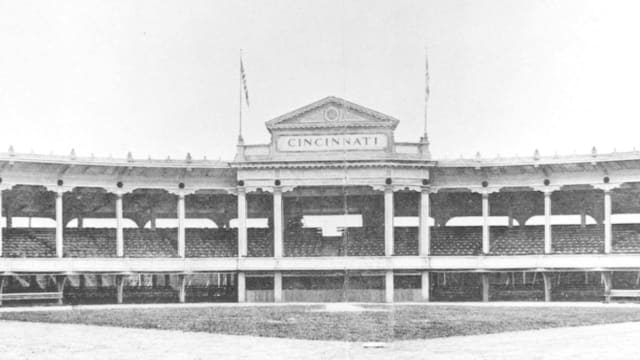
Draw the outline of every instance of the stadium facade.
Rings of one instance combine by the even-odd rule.
[[[263,301],[286,302],[311,301],[378,301],[602,300],[611,295],[635,295],[640,282],[640,224],[624,222],[640,212],[640,152],[544,157],[536,153],[532,157],[432,160],[426,135],[417,143],[397,142],[393,135],[399,120],[342,99],[329,97],[266,122],[272,142],[262,145],[238,144],[235,160],[227,162],[191,159],[178,160],[114,159],[48,156],[10,152],[0,155],[2,230],[0,269],[0,292],[6,305],[15,300],[55,300],[66,303],[127,302]],[[342,225],[330,232],[315,220],[329,219]],[[47,217],[52,226],[35,224]]]

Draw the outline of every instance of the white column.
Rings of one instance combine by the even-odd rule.
[[[489,221],[489,193],[483,192],[482,195],[482,248],[483,254],[488,254],[490,251],[490,244]]]
[[[482,288],[482,301],[487,303],[490,299],[489,295],[490,291],[489,274],[485,273],[484,272],[481,276]]]
[[[612,274],[614,274],[610,271],[606,271],[602,273],[602,277],[604,284],[604,288],[605,302],[608,303],[610,302],[610,298],[612,286]]]
[[[238,212],[238,257],[247,257],[247,206],[245,189],[243,187],[239,187],[238,190],[237,200]]]
[[[385,273],[385,302],[389,303],[393,303],[394,301],[394,274],[392,270],[387,270]]]
[[[545,254],[550,254],[552,251],[552,244],[551,211],[551,191],[544,191],[544,221],[545,219],[544,226],[544,250]]]
[[[550,302],[552,298],[551,299],[552,287],[552,282],[551,273],[543,272],[542,275],[543,275],[544,289],[544,298],[545,302]]]
[[[179,302],[181,303],[185,303],[186,301],[186,291],[187,279],[186,275],[182,274],[179,274],[181,275],[178,275],[179,295]]]
[[[604,252],[608,254],[611,252],[612,246],[612,221],[611,223],[612,212],[611,191],[607,188],[604,192]]]
[[[279,187],[275,187],[273,195],[273,220],[274,228],[273,226],[274,233],[273,237],[274,243],[274,257],[278,258],[282,257],[283,241],[283,216],[282,195],[282,191]]]
[[[63,216],[63,191],[57,191],[56,194],[56,237],[55,235],[56,243],[56,253],[57,257],[63,257],[63,229],[64,225]]]
[[[428,256],[430,253],[430,229],[429,225],[430,207],[430,202],[429,198],[430,188],[423,188],[421,192],[420,203],[419,228],[419,256]]]
[[[238,302],[241,303],[246,302],[246,290],[245,273],[243,272],[238,272],[237,275],[237,288]]]
[[[115,277],[117,293],[117,304],[122,304],[123,302],[124,287],[125,279],[123,275],[116,275]]]
[[[421,274],[421,295],[422,301],[429,302],[430,300],[430,273],[427,271],[422,271]]]
[[[274,275],[274,302],[281,302],[283,301],[282,290],[282,273],[280,272],[275,272]]]
[[[116,239],[117,247],[116,245],[117,253],[117,257],[124,257],[124,248],[123,225],[123,193],[117,193],[116,196]]]
[[[393,246],[394,248],[394,199],[393,188],[390,186],[386,186],[384,192],[384,204],[385,238],[385,256],[392,256],[394,251]]]
[[[177,239],[178,255],[180,257],[185,257],[185,197],[184,193],[180,193],[178,196],[177,208],[178,218],[178,235]]]

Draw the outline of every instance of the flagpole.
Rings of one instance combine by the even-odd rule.
[[[239,104],[238,102],[239,108],[239,118],[238,139],[238,143],[241,144],[243,143],[242,130],[242,76],[242,72],[241,68],[242,60],[242,49],[240,49],[240,53],[239,80]]]
[[[425,46],[425,88],[424,111],[424,123],[423,142],[428,142],[427,131],[428,108],[428,102],[430,93],[429,86],[429,72],[428,55],[428,51]]]

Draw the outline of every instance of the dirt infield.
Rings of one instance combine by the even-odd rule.
[[[595,306],[553,306],[548,304],[515,306],[496,304],[488,307],[470,303],[463,306],[454,306],[443,304],[415,305],[400,305],[338,303],[334,304],[300,304],[219,306],[211,303],[207,306],[124,306],[120,307],[90,306],[49,311],[45,308],[6,312],[0,312],[0,319],[35,322],[79,324],[148,329],[171,330],[231,335],[241,335],[308,340],[364,342],[388,342],[456,336],[462,336],[574,326],[579,326],[640,321],[640,306],[633,304],[622,306],[613,306],[602,304]]]
[[[42,360],[83,359],[160,360],[167,359],[333,359],[429,359],[433,360],[448,359],[460,360],[473,359],[549,359],[637,359],[637,340],[640,335],[640,323],[629,323],[515,332],[496,334],[394,342],[383,348],[364,348],[362,343],[284,339],[182,332],[177,331],[115,328],[111,327],[65,324],[50,324],[1,321],[0,326],[0,353],[3,359],[11,360],[16,359]]]

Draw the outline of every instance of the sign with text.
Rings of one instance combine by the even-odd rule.
[[[380,150],[387,147],[387,136],[384,134],[340,134],[336,135],[310,135],[282,136],[277,139],[277,150],[285,152],[311,152],[334,151],[357,150],[363,151],[370,150]]]

